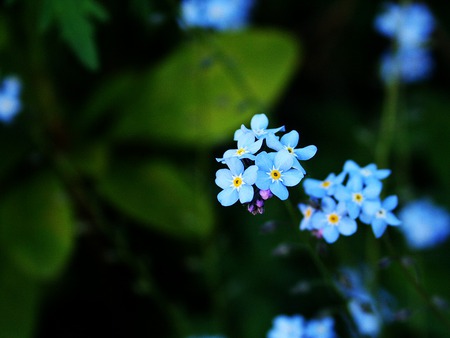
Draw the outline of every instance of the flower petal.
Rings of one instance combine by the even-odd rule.
[[[255,183],[255,184],[259,189],[264,190],[265,190],[269,189],[271,181],[270,177],[268,176],[266,172],[259,170],[257,172],[257,177]]]
[[[353,234],[356,232],[357,228],[357,224],[355,220],[347,217],[345,217],[341,219],[338,225],[339,231],[342,235],[348,236]]]
[[[382,203],[383,208],[389,211],[393,210],[397,206],[398,202],[398,199],[396,195],[392,195],[385,198],[385,199]]]
[[[324,228],[322,233],[323,237],[327,243],[333,243],[337,240],[339,236],[339,232],[335,226],[331,226]]]
[[[256,165],[252,165],[245,170],[243,176],[243,180],[246,184],[251,185],[252,185],[256,182],[257,176],[258,168]]]
[[[372,229],[375,236],[377,238],[381,237],[385,230],[386,230],[387,224],[385,220],[380,218],[375,218],[372,223]]]
[[[297,146],[299,139],[299,134],[297,131],[293,130],[292,131],[282,136],[280,142],[285,146],[291,147],[294,148]]]
[[[219,169],[216,173],[216,177],[215,182],[220,188],[224,189],[230,186],[233,178],[232,177],[231,171],[227,169]]]
[[[252,143],[253,144],[248,145],[247,149],[248,151],[249,152],[253,154],[260,150],[260,149],[262,145],[263,140],[261,139],[257,141]]]
[[[279,140],[277,136],[276,136],[272,133],[270,133],[266,138],[266,143],[268,147],[276,151],[283,149],[283,145],[282,144]]]
[[[283,149],[279,151],[278,151],[275,156],[274,163],[275,167],[281,170],[286,171],[292,168],[293,163],[293,159],[291,154],[287,150]]]
[[[218,201],[224,206],[229,206],[235,204],[239,197],[237,190],[230,187],[221,191],[217,196]]]
[[[389,225],[393,226],[397,226],[401,224],[402,223],[393,213],[389,212],[388,212],[386,216],[386,221]]]
[[[241,203],[247,203],[251,201],[252,201],[254,194],[254,190],[252,186],[250,185],[242,185],[239,191],[239,199]]]
[[[300,171],[296,169],[291,169],[287,171],[282,173],[283,184],[286,186],[294,186],[298,184],[304,176],[304,174]]]
[[[301,160],[308,160],[314,156],[317,152],[317,147],[313,145],[310,145],[308,146],[294,150],[295,154],[296,154],[298,159]]]
[[[269,172],[271,171],[273,164],[273,162],[268,154],[264,151],[263,151],[256,156],[255,163],[258,167],[261,170],[259,171]]]
[[[237,176],[243,173],[244,169],[244,165],[242,163],[239,159],[235,157],[230,157],[232,158],[225,158],[225,162],[228,166],[230,169],[231,173],[235,176]]]
[[[288,190],[287,189],[281,182],[277,181],[270,184],[270,189],[274,195],[278,197],[281,200],[285,200],[288,198],[289,194]]]
[[[256,130],[265,129],[267,128],[269,122],[267,116],[264,114],[257,114],[253,116],[250,123],[251,127],[252,130]]]

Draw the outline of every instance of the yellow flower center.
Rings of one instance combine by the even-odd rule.
[[[377,211],[376,216],[378,218],[382,218],[386,217],[386,211],[383,209],[381,209]]]
[[[322,187],[327,189],[328,188],[330,187],[331,183],[330,181],[323,181],[321,184]]]
[[[335,214],[337,213],[332,213],[327,216],[328,222],[328,223],[332,225],[336,225],[338,224],[340,219],[339,215]]]
[[[310,218],[312,214],[312,208],[310,207],[308,207],[305,211],[304,217],[306,218]]]
[[[285,148],[289,151],[288,152],[292,154],[293,152],[294,154],[294,149],[292,147],[289,146]]]
[[[238,190],[238,192],[240,188],[243,183],[244,183],[241,175],[237,176],[233,176],[232,185],[233,188]]]
[[[363,202],[364,198],[362,194],[360,193],[354,193],[352,197],[353,201],[359,204],[361,204]]]
[[[241,148],[237,150],[236,153],[239,157],[240,156],[244,154],[245,152],[246,154],[246,150],[245,148]]]
[[[270,173],[270,177],[271,177],[273,181],[278,180],[281,178],[281,173],[280,171],[276,169],[272,169]]]

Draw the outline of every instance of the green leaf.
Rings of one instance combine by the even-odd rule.
[[[94,28],[90,18],[94,18],[101,21],[105,21],[108,16],[103,7],[91,0],[68,0],[64,1],[54,0],[44,0],[40,18],[40,27],[42,31],[47,30],[50,25],[55,21],[60,31],[62,38],[70,47],[84,65],[91,69],[98,69],[98,58],[96,46],[94,40]]]
[[[280,32],[268,30],[250,31],[212,35],[205,39],[188,43],[177,50],[165,60],[155,69],[143,75],[140,90],[133,93],[132,103],[120,107],[124,115],[115,133],[119,139],[139,138],[176,144],[212,146],[229,139],[233,132],[243,123],[248,124],[252,115],[266,110],[272,105],[283,90],[298,61],[298,49],[295,40]]]
[[[49,174],[41,174],[17,187],[4,197],[0,205],[0,242],[2,249],[19,270],[30,276],[41,279],[47,279],[55,277],[64,267],[72,251],[74,236],[74,227],[70,205],[63,189],[57,179]]]
[[[209,196],[201,186],[199,178],[193,175],[189,175],[174,166],[163,162],[153,161],[148,163],[139,163],[116,165],[104,176],[99,186],[100,193],[115,206],[128,215],[154,230],[177,237],[191,239],[206,237],[212,229],[213,221],[213,209]]]
[[[37,312],[40,293],[40,284],[35,280],[31,279],[27,276],[20,273],[6,262],[1,259],[0,272],[0,292],[1,296],[0,309],[0,331],[2,337],[15,338],[30,338],[34,337],[34,329],[36,325]]]

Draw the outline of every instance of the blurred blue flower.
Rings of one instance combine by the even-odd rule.
[[[232,157],[237,157],[241,159],[246,158],[253,160],[255,160],[255,153],[260,150],[263,140],[257,140],[255,143],[255,136],[251,133],[247,133],[241,135],[237,140],[237,149],[232,149],[228,150],[223,154],[223,158],[216,158],[217,161],[224,163],[224,159]]]
[[[376,238],[381,237],[388,225],[395,226],[401,225],[401,221],[392,213],[392,210],[396,208],[398,203],[398,199],[396,195],[391,195],[386,198],[380,204],[380,201],[376,201],[370,202],[366,204],[366,210],[361,214],[360,219],[363,223],[370,224],[372,228],[374,234]]]
[[[266,338],[298,338],[303,337],[305,330],[305,321],[303,317],[299,315],[288,316],[286,315],[280,315],[274,318],[272,327],[268,333]]]
[[[380,74],[385,83],[390,83],[397,79],[404,83],[414,83],[428,78],[432,71],[434,66],[433,60],[430,51],[424,48],[402,48],[395,53],[391,52],[386,53],[381,57]]]
[[[367,180],[367,185],[363,186],[363,180],[361,176],[354,176],[347,182],[346,186],[340,185],[336,190],[335,196],[338,201],[346,203],[347,210],[349,215],[352,219],[356,219],[360,214],[362,207],[366,210],[373,204],[369,202],[378,201],[380,193],[382,189],[382,183],[376,179]]]
[[[305,337],[310,338],[332,338],[336,336],[334,329],[334,319],[331,317],[326,317],[319,319],[313,319],[309,320],[306,324],[305,333]]]
[[[388,37],[396,40],[400,48],[409,47],[418,47],[427,42],[435,26],[435,20],[428,7],[424,4],[413,3],[400,5],[392,3],[388,3],[384,5],[384,10],[375,20],[375,27],[378,32]]]
[[[215,182],[219,187],[223,189],[217,196],[219,202],[224,206],[229,206],[236,203],[239,198],[241,203],[247,203],[253,200],[254,192],[253,185],[256,181],[258,168],[254,165],[251,166],[244,170],[244,166],[240,160],[235,157],[225,159],[225,162],[230,169],[219,169],[216,173],[216,177]]]
[[[388,169],[378,169],[375,163],[369,164],[364,167],[359,166],[355,161],[351,160],[347,160],[344,164],[343,171],[349,173],[350,177],[358,176],[362,178],[363,183],[367,184],[367,181],[374,179],[382,180],[390,175],[391,171]]]
[[[381,326],[381,318],[374,306],[373,300],[369,297],[367,297],[366,300],[356,299],[351,299],[348,304],[349,311],[352,316],[358,330],[360,334],[371,337],[375,337],[379,334]]]
[[[3,80],[2,85],[0,89],[0,120],[7,123],[11,121],[21,109],[21,103],[19,97],[21,89],[21,84],[19,80],[15,77],[8,77]]]
[[[247,25],[251,8],[253,5],[253,0],[182,0],[181,6],[182,26],[210,28],[222,31],[227,30],[235,30],[243,28]]]
[[[288,198],[289,194],[287,187],[296,186],[305,175],[300,170],[293,168],[293,158],[287,150],[283,149],[275,153],[262,152],[256,156],[255,164],[259,169],[257,175],[256,185],[259,189],[264,190],[270,189],[273,194],[282,200],[286,200]]]
[[[250,124],[251,128],[250,130],[243,125],[235,132],[234,136],[234,140],[238,140],[242,134],[249,133],[253,133],[257,139],[261,139],[266,138],[269,134],[274,133],[285,130],[284,126],[276,128],[267,129],[269,122],[268,117],[264,114],[255,114],[252,118]]]
[[[303,216],[299,226],[300,230],[313,230],[313,228],[311,222],[311,218],[314,213],[316,209],[310,205],[304,204],[305,203],[301,203],[297,205]]]
[[[345,177],[345,173],[342,173],[336,176],[334,173],[330,173],[323,181],[315,179],[309,178],[305,180],[303,184],[306,194],[312,197],[317,198],[322,198],[326,196],[330,196],[334,195],[336,188],[344,181]]]
[[[294,160],[293,167],[303,172],[304,175],[306,172],[299,162],[299,160],[309,160],[315,155],[317,151],[317,146],[312,145],[302,148],[295,149],[299,141],[299,133],[294,130],[282,136],[280,140],[271,132],[266,138],[266,143],[268,147],[276,151],[283,149],[286,149],[290,153]]]
[[[321,205],[321,209],[314,213],[311,220],[314,229],[321,230],[323,237],[327,243],[334,243],[338,238],[340,234],[347,236],[349,236],[355,233],[357,229],[357,224],[355,220],[347,216],[347,211],[345,203],[343,202],[336,204],[335,200],[330,197],[323,197]]]
[[[424,249],[433,247],[446,241],[450,234],[450,215],[448,211],[434,204],[429,199],[418,199],[420,200],[413,201],[405,205],[400,212],[399,215],[402,224],[399,228],[403,233],[407,243],[411,248],[418,249]]]

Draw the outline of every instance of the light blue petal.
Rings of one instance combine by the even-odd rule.
[[[286,171],[292,168],[293,163],[293,159],[291,154],[287,151],[287,150],[283,149],[279,151],[278,151],[275,156],[274,163],[275,167],[283,171]]]
[[[383,208],[386,210],[390,211],[396,208],[398,203],[398,199],[396,195],[392,195],[387,197],[386,198],[382,203]]]
[[[379,200],[367,200],[363,203],[362,208],[362,212],[370,216],[373,216],[381,208],[381,204]]]
[[[301,148],[294,150],[295,154],[296,154],[298,159],[301,160],[308,160],[312,158],[317,152],[317,147],[313,145],[310,145],[303,148]]]
[[[347,160],[344,165],[343,170],[346,172],[358,171],[360,170],[360,166],[355,162],[352,160]]]
[[[257,176],[258,168],[256,165],[252,165],[245,170],[243,176],[243,180],[246,184],[251,185],[252,185],[256,182]]]
[[[305,169],[301,166],[300,162],[298,161],[296,157],[293,156],[293,163],[292,167],[300,171],[305,175],[306,173]]]
[[[278,181],[277,181],[270,184],[270,189],[275,196],[276,196],[281,200],[285,200],[288,198],[289,194],[288,190],[283,184]]]
[[[236,154],[237,149],[232,149],[225,151],[223,155],[223,159],[234,157],[238,154]]]
[[[249,153],[251,153],[253,154],[260,150],[260,149],[262,145],[263,140],[261,139],[249,145],[247,149]]]
[[[226,169],[219,169],[216,173],[216,177],[215,182],[220,188],[224,189],[229,188],[232,182],[232,175],[230,170]]]
[[[294,148],[297,146],[299,139],[299,134],[297,131],[293,130],[292,131],[282,136],[280,142],[285,146],[289,147]]]
[[[330,226],[325,228],[324,228],[322,233],[323,237],[327,243],[334,243],[339,237],[339,232],[335,226]]]
[[[363,181],[361,177],[360,175],[351,177],[346,185],[346,186],[350,191],[355,192],[361,192],[363,188]]]
[[[244,133],[246,134],[242,134],[237,140],[237,145],[238,149],[245,147],[255,142],[255,136],[251,133]]]
[[[391,170],[387,169],[381,169],[376,171],[375,176],[378,179],[383,179],[389,176],[391,172]]]
[[[382,184],[380,181],[376,180],[371,180],[367,182],[367,186],[364,188],[363,193],[365,197],[371,199],[378,198],[381,192],[382,188]]]
[[[324,212],[320,211],[318,211],[314,213],[311,218],[311,224],[314,229],[323,229],[327,224],[326,216]]]
[[[271,133],[275,134],[280,131],[283,131],[281,132],[285,131],[285,126],[280,126],[282,127],[274,128],[266,129],[267,134]]]
[[[268,172],[269,172],[272,170],[273,162],[270,158],[270,156],[264,151],[263,151],[256,156],[255,163],[261,171]]]
[[[355,220],[347,217],[345,217],[341,219],[338,225],[339,231],[342,235],[349,236],[355,233],[357,229],[357,224]]]
[[[243,134],[250,133],[253,135],[252,131],[247,128],[243,125],[241,125],[241,128],[235,131],[233,140],[234,139],[236,141],[241,137],[242,137]]]
[[[360,206],[355,203],[351,202],[347,203],[347,208],[349,216],[353,219],[356,219],[360,214]]]
[[[237,176],[243,173],[244,169],[244,165],[242,163],[239,159],[235,157],[230,157],[232,158],[225,158],[225,162],[228,166],[229,167],[232,174],[236,176]]]
[[[217,196],[219,202],[224,206],[228,206],[232,205],[238,201],[239,197],[237,190],[230,187],[221,191]]]
[[[251,125],[251,129],[254,130],[266,129],[268,125],[269,122],[267,116],[264,114],[257,114],[252,117],[250,125]]]
[[[334,197],[339,201],[345,201],[350,200],[352,195],[348,188],[342,185],[338,185],[335,190]]]
[[[250,185],[242,185],[239,191],[239,199],[241,203],[247,203],[252,201],[254,194],[254,190],[252,186]]]
[[[268,176],[266,172],[259,170],[258,170],[255,184],[258,188],[262,190],[266,190],[269,189],[271,181],[270,177]]]
[[[386,230],[387,224],[385,220],[384,219],[376,218],[375,218],[372,223],[372,229],[375,236],[377,238],[381,237],[385,230]]]
[[[362,223],[367,224],[371,224],[372,221],[374,216],[373,215],[369,215],[363,212],[362,211],[359,217],[359,219]]]
[[[298,184],[304,176],[304,174],[300,171],[296,169],[291,169],[287,171],[282,173],[283,184],[286,186],[294,186]]]
[[[266,143],[268,147],[276,151],[283,149],[283,146],[280,141],[279,141],[277,136],[276,136],[272,133],[270,133],[266,138]]]
[[[401,224],[402,223],[393,213],[389,212],[388,212],[386,216],[386,221],[389,225],[393,226],[397,226]]]
[[[330,213],[334,211],[336,207],[336,203],[332,197],[327,196],[322,199],[321,206],[324,212],[326,213]]]

